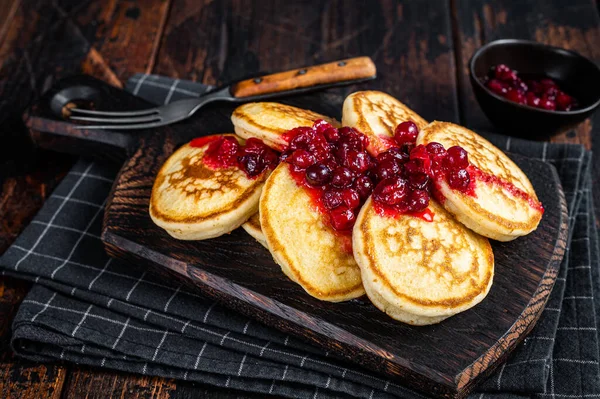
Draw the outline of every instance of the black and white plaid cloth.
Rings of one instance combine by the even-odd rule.
[[[117,172],[117,166],[80,160],[56,189],[34,220],[0,259],[2,273],[34,281],[34,285],[22,304],[14,321],[12,344],[16,354],[37,361],[63,360],[83,364],[199,382],[249,391],[305,398],[361,397],[365,398],[422,397],[392,381],[338,359],[319,349],[224,308],[172,282],[160,279],[108,257],[104,252],[100,237],[103,210],[111,184]],[[506,362],[471,396],[479,398],[511,397],[600,398],[600,385],[597,316],[600,312],[599,290],[600,286],[598,237],[595,225],[591,192],[590,154],[582,146],[530,142],[498,136],[489,136],[502,149],[550,162],[557,168],[568,201],[570,232],[570,246],[562,264],[557,282],[541,318],[531,334]],[[196,83],[149,75],[137,75],[128,82],[126,89],[155,103],[164,103],[202,93],[207,88]]]

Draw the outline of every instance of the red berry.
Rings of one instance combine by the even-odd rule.
[[[510,88],[512,89],[509,89],[505,96],[508,100],[521,104],[522,104],[526,103],[526,99],[525,96],[522,91],[515,89]]]
[[[545,95],[543,96],[542,97],[540,103],[540,107],[547,110],[556,110],[556,102],[550,98],[549,98]]]
[[[331,170],[335,170],[339,165],[335,159],[336,158],[330,157],[324,159],[319,162],[326,166]]]
[[[313,148],[309,148],[309,151],[311,151],[317,161],[322,161],[326,159],[330,156],[330,150],[324,147],[315,147]]]
[[[486,86],[493,92],[501,96],[507,93],[508,89],[508,85],[507,84],[496,79],[492,79],[487,82]]]
[[[328,190],[323,193],[321,198],[322,198],[323,205],[328,209],[333,209],[341,205],[342,205],[343,201],[342,195],[340,191],[336,190]]]
[[[429,204],[429,196],[427,192],[423,190],[416,190],[412,192],[407,201],[407,207],[409,211],[414,212],[419,212],[425,209]]]
[[[502,81],[511,82],[515,81],[518,79],[515,71],[511,70],[508,66],[504,64],[501,64],[495,67],[495,75],[496,79],[498,79]]]
[[[230,167],[238,164],[238,152],[240,152],[240,146],[237,140],[233,137],[229,136],[225,136],[211,143],[205,152],[205,156],[208,159],[212,158],[216,164],[225,167]]]
[[[541,95],[542,91],[543,91],[543,87],[539,82],[539,81],[534,80],[530,80],[526,83],[528,84],[529,91],[532,92],[538,96]]]
[[[427,174],[419,172],[420,173],[413,174],[408,177],[408,179],[409,183],[412,188],[422,190],[426,189],[427,185],[429,182],[429,177]]]
[[[345,126],[338,129],[340,135],[343,136],[351,136],[356,135],[356,131],[351,127]]]
[[[373,199],[378,202],[389,205],[396,205],[401,203],[407,195],[407,184],[406,180],[397,177],[383,180],[379,183],[373,192]]]
[[[218,153],[224,156],[232,155],[236,155],[240,148],[238,141],[234,137],[225,136],[220,143]]]
[[[541,102],[540,98],[535,95],[535,93],[530,91],[530,92],[527,93],[526,98],[527,105],[535,107],[539,107]]]
[[[253,177],[259,175],[264,169],[264,165],[260,165],[259,159],[256,154],[247,154],[240,157],[239,160],[240,166],[245,172],[248,176]]]
[[[523,93],[527,93],[529,89],[527,84],[523,81],[520,79],[518,79],[515,86],[519,91],[520,89]]]
[[[303,133],[297,134],[291,139],[289,144],[289,148],[293,150],[300,149],[307,149],[308,147],[309,142],[311,141],[308,133],[304,132]],[[301,132],[302,132],[301,128],[297,128],[293,130],[297,130]]]
[[[367,170],[371,165],[371,161],[369,156],[366,152],[362,151],[361,152],[354,150],[348,150],[347,156],[345,160],[344,165],[350,168],[353,172],[361,173]]]
[[[278,154],[273,150],[269,148],[263,154],[263,159],[264,163],[267,168],[273,168],[277,166],[277,165],[280,161]]]
[[[357,136],[351,135],[345,135],[347,136],[342,136],[337,143],[337,147],[340,148],[345,148],[349,150],[353,150],[360,151],[364,150],[362,143],[362,142]]]
[[[322,134],[328,129],[332,128],[332,125],[321,119],[319,119],[314,122],[313,127],[316,131],[317,133]]]
[[[366,199],[372,193],[374,186],[373,182],[367,175],[363,175],[355,180],[354,187],[359,194],[362,199]]]
[[[457,170],[450,170],[447,175],[448,183],[452,189],[456,189],[462,191],[466,190],[469,186],[470,182],[470,176],[468,172],[464,169],[459,169]]]
[[[331,183],[334,187],[342,188],[350,186],[353,182],[355,176],[353,172],[349,169],[345,167],[339,167],[334,171]]]
[[[377,160],[380,164],[381,163],[387,160],[395,160],[402,164],[409,160],[409,156],[406,152],[401,150],[401,149],[396,147],[392,147],[386,151],[379,154],[378,153]]]
[[[553,100],[555,100],[556,96],[558,95],[559,91],[556,86],[550,86],[552,87],[547,87],[544,92],[544,95],[549,98]]]
[[[492,71],[495,77],[496,76],[497,76],[510,71],[512,70],[505,64],[499,64],[497,65],[492,67]]]
[[[337,142],[339,140],[340,136],[338,129],[332,127],[327,129],[322,133],[328,142],[333,143]]]
[[[400,165],[396,159],[386,159],[378,165],[377,170],[377,174],[380,180],[394,177],[400,173],[401,169]]]
[[[431,158],[425,146],[423,145],[419,145],[411,150],[410,155],[410,159],[418,161],[422,169],[426,173],[431,174],[431,170],[432,162]]]
[[[315,162],[313,155],[306,150],[302,149],[298,149],[293,152],[289,158],[289,162],[296,166],[297,168],[301,170],[305,169],[311,165]]]
[[[573,101],[572,97],[565,93],[561,91],[559,91],[556,97],[556,103],[557,109],[562,111],[569,110],[572,105]]]
[[[421,144],[412,149],[410,153],[410,158],[411,160],[415,159],[420,160],[424,162],[430,160],[430,156],[426,146]]]
[[[359,193],[355,190],[350,188],[345,188],[347,189],[343,189],[341,193],[343,201],[346,206],[351,209],[355,209],[359,207],[360,205],[360,197]]]
[[[399,124],[395,129],[394,138],[396,142],[400,145],[408,143],[413,143],[415,142],[419,132],[419,130],[417,126],[414,122],[410,121],[406,121]]]
[[[319,163],[307,167],[305,176],[307,183],[313,186],[322,186],[326,184],[331,180],[332,176],[332,172],[327,166]]]
[[[418,173],[424,173],[425,171],[417,160],[412,160],[404,164],[404,169],[407,175],[410,175]]]
[[[447,155],[445,161],[445,166],[449,169],[462,169],[468,167],[468,155],[466,151],[462,147],[458,146],[452,146],[447,151]]]
[[[441,144],[437,142],[431,142],[426,145],[426,148],[429,155],[434,156],[445,156],[446,152],[446,151],[442,144]]]
[[[350,229],[353,225],[355,221],[355,217],[354,212],[350,209],[343,206],[340,206],[330,211],[330,220],[332,225],[336,230],[341,231],[345,231]]]

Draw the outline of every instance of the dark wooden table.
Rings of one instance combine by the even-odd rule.
[[[0,0],[0,253],[4,251],[27,224],[74,162],[73,157],[34,149],[28,141],[20,116],[23,110],[57,79],[72,73],[84,71],[120,87],[135,72],[146,72],[218,84],[261,71],[273,71],[361,55],[370,55],[377,65],[379,78],[369,86],[391,93],[426,118],[458,122],[472,128],[491,129],[490,125],[474,99],[467,73],[467,63],[474,50],[486,42],[500,38],[526,38],[574,50],[600,63],[600,32],[599,3],[593,0],[516,0],[350,1],[332,0],[310,1],[121,0],[92,1],[86,0]],[[248,397],[262,396],[227,391],[197,384],[65,364],[32,364],[14,356],[9,347],[12,316],[31,285],[15,279],[1,278],[0,286],[0,398],[103,398],[109,396],[139,398]],[[552,141],[580,143],[600,154],[600,117],[600,112],[574,130],[556,137]],[[594,199],[600,205],[600,157],[594,163]]]

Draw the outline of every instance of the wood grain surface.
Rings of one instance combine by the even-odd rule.
[[[118,85],[137,72],[151,72],[213,84],[222,83],[263,72],[275,71],[355,56],[370,55],[376,63],[379,77],[372,86],[389,91],[427,118],[460,122],[472,127],[486,126],[477,104],[468,101],[472,96],[464,65],[478,44],[500,37],[516,37],[536,40],[574,49],[598,62],[599,36],[598,3],[591,0],[560,1],[527,1],[453,0],[435,2],[379,1],[275,2],[252,1],[132,0],[95,2],[88,0],[6,0],[0,9],[0,135],[11,146],[0,146],[0,251],[10,244],[31,218],[72,163],[72,157],[33,149],[27,138],[19,114],[57,78],[78,71],[82,62],[85,70]],[[133,393],[123,396],[139,398],[194,397],[212,392],[219,397],[252,397],[248,394],[229,392],[177,382],[175,391]],[[596,133],[599,121],[598,115],[556,140],[578,142],[600,154],[600,139]],[[73,397],[73,386],[85,393],[85,379],[53,379],[55,391],[65,391],[64,397]],[[3,386],[2,397],[50,397],[13,384]],[[594,198],[600,204],[600,157],[594,157]],[[115,378],[120,384],[137,380],[138,376],[102,371],[102,378]],[[22,361],[3,357],[0,364],[16,375],[22,370]],[[39,365],[40,370],[64,370],[72,375],[79,373],[77,366]],[[3,294],[12,291],[17,281],[0,279]],[[20,297],[5,295],[0,300],[16,307]],[[87,397],[105,397],[104,392],[88,391]],[[37,378],[30,378],[28,386],[43,386]],[[339,90],[342,95],[355,88]],[[5,321],[11,314],[2,312]]]

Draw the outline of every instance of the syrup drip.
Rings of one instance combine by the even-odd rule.
[[[200,148],[210,143],[219,139],[220,139],[220,136],[216,135],[210,135],[212,136],[207,136],[195,138],[196,139],[191,140],[189,144],[191,147]]]

